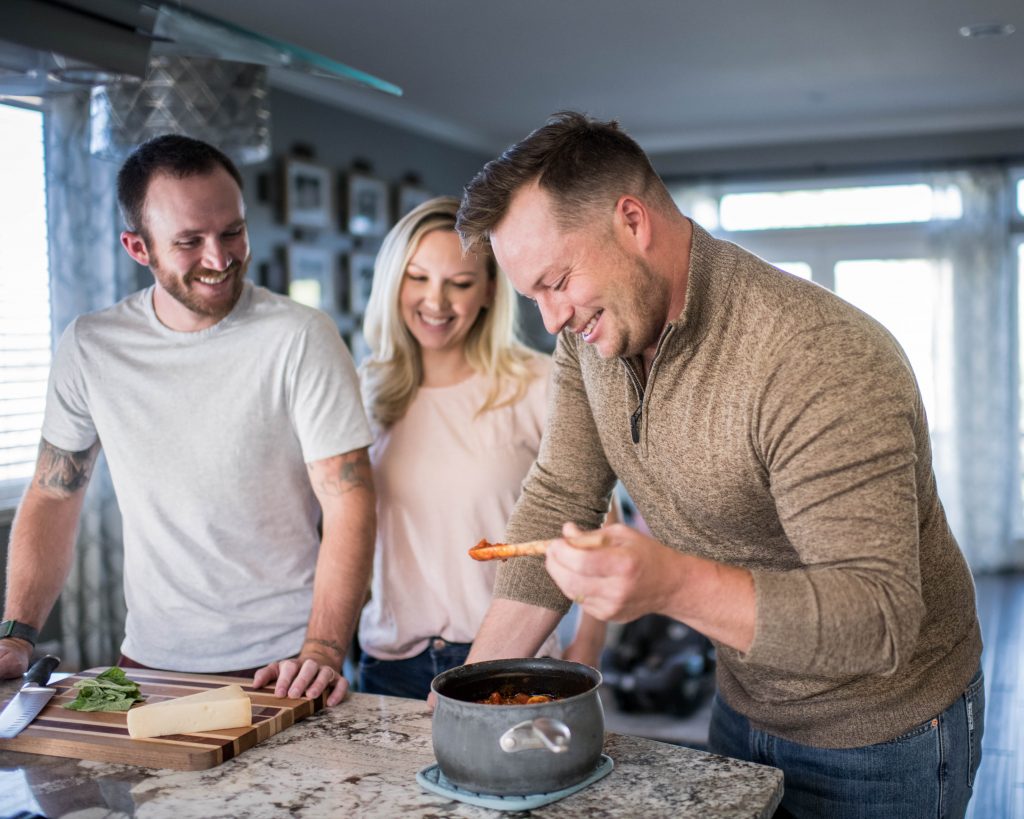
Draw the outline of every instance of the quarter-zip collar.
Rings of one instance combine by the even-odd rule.
[[[731,287],[734,273],[731,267],[724,276],[720,271],[713,277],[711,273],[714,240],[709,233],[691,220],[692,233],[685,305],[682,314],[668,323],[661,334],[650,370],[644,378],[642,357],[620,358],[636,396],[636,406],[629,417],[629,429],[632,442],[640,446],[643,454],[647,453],[646,437],[648,409],[654,392],[660,363],[667,357],[687,359],[693,354],[716,320],[726,299],[719,297]]]
[[[728,300],[721,298],[731,287],[736,268],[730,267],[724,275],[721,268],[712,276],[712,257],[716,254],[721,258],[722,247],[710,234],[697,224],[691,221],[693,231],[691,244],[686,299],[682,314],[669,322],[663,335],[663,340],[669,328],[674,328],[671,354],[676,355],[691,352],[697,347],[718,319],[719,313]],[[657,357],[667,351],[659,350]]]

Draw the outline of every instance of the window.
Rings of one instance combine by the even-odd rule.
[[[0,178],[4,181],[0,197],[0,369],[0,513],[14,507],[32,474],[40,435],[50,359],[51,337],[43,149],[42,112],[0,104]]]
[[[801,228],[846,225],[862,225],[925,222],[935,219],[956,219],[962,215],[962,206],[958,189],[954,187],[937,187],[927,184],[884,185],[726,194],[721,199],[719,207],[721,228],[728,231]]]

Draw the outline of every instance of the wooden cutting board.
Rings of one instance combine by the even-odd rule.
[[[81,712],[64,708],[63,704],[76,699],[73,685],[76,681],[102,673],[107,668],[94,668],[74,675],[54,684],[57,692],[37,718],[14,739],[0,740],[0,749],[97,761],[124,763],[155,768],[183,770],[202,770],[216,766],[321,709],[325,699],[323,694],[315,700],[276,698],[272,688],[255,689],[242,678],[125,668],[130,679],[138,683],[147,705],[235,683],[240,684],[253,703],[253,724],[245,728],[225,729],[198,734],[176,735],[147,739],[133,739],[128,736],[126,713],[100,712]]]

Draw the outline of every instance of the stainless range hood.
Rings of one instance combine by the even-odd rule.
[[[153,42],[152,32],[158,9],[135,0],[76,0],[72,2],[54,2],[50,0],[5,0],[0,6],[0,39],[11,45],[0,50],[0,63],[6,70],[0,89],[11,94],[9,83],[19,66],[48,72],[34,79],[56,85],[63,81],[60,73],[64,68],[90,70],[102,75],[120,75],[141,77],[145,72]],[[37,55],[34,60],[26,56],[33,52]]]
[[[0,5],[0,95],[45,96],[88,87],[92,88],[92,152],[107,158],[120,159],[138,143],[156,134],[177,131],[215,142],[241,162],[258,162],[270,153],[267,68],[349,82],[399,97],[402,92],[397,86],[314,52],[177,5],[129,0],[1,0]]]

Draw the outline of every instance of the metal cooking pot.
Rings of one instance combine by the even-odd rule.
[[[470,791],[498,795],[523,795],[548,792],[572,786],[586,778],[599,763],[604,737],[604,717],[598,690],[602,677],[598,671],[583,664],[547,658],[486,661],[454,668],[435,677],[431,687],[437,697],[432,726],[433,749],[442,773],[452,783]],[[494,705],[478,703],[496,691],[551,695],[561,698],[547,703],[521,705]]]

